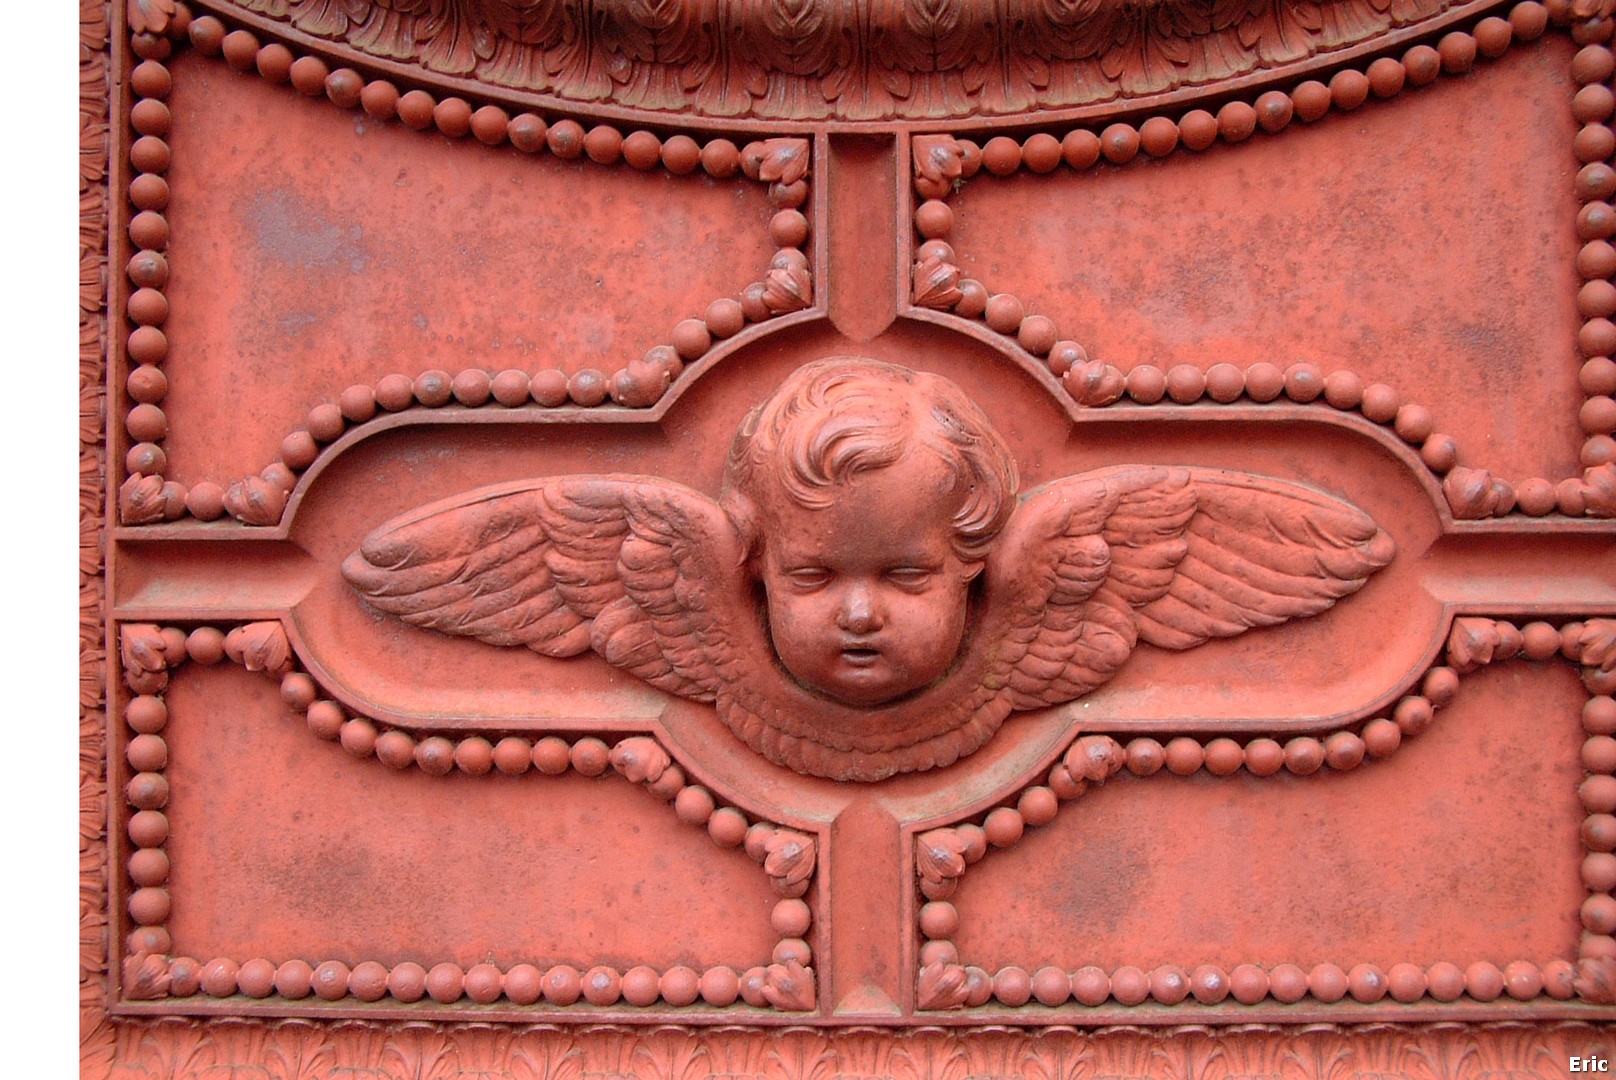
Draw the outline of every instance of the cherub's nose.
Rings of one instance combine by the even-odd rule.
[[[870,587],[854,584],[847,589],[837,610],[837,624],[840,629],[853,634],[867,634],[879,630],[884,624],[884,619]]]

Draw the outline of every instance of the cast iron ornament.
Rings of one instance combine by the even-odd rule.
[[[374,530],[342,566],[344,576],[372,607],[419,627],[562,658],[590,651],[663,691],[715,706],[719,717],[756,753],[801,773],[860,782],[946,765],[982,746],[1010,713],[1070,702],[1107,682],[1141,642],[1176,650],[1323,612],[1392,559],[1396,545],[1362,510],[1306,487],[1252,474],[1189,467],[1120,466],[1062,478],[1016,498],[1017,470],[1006,445],[960,388],[942,377],[862,358],[837,357],[806,364],[744,420],[732,446],[719,499],[659,478],[622,475],[565,476],[491,486],[416,509]]]

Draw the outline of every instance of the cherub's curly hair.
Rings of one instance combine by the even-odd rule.
[[[1012,455],[983,412],[954,383],[942,377],[865,358],[831,357],[810,363],[792,373],[768,399],[750,412],[737,432],[729,454],[720,501],[741,532],[751,558],[760,553],[762,540],[756,519],[762,479],[773,480],[794,503],[814,510],[832,504],[834,486],[861,474],[894,465],[911,448],[929,448],[953,471],[956,489],[963,489],[962,503],[952,519],[954,552],[965,562],[982,562],[1013,511],[1018,478]],[[871,383],[898,390],[901,409],[869,390]]]

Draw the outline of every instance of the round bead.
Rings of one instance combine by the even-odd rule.
[[[339,741],[345,751],[356,757],[366,757],[375,752],[378,735],[375,726],[366,719],[356,718],[344,723],[339,734]]]
[[[929,939],[948,939],[957,931],[959,924],[958,910],[948,901],[930,901],[922,906],[919,915],[919,922],[922,933]]]
[[[1609,892],[1616,887],[1616,856],[1608,852],[1589,852],[1581,862],[1580,873],[1583,884],[1590,890],[1596,892]]]
[[[218,998],[231,996],[236,992],[239,967],[235,962],[227,958],[215,958],[202,967],[199,978],[199,985],[202,991],[210,996]]]
[[[1325,759],[1325,751],[1323,745],[1316,739],[1309,737],[1297,737],[1288,741],[1284,748],[1286,768],[1295,775],[1311,775],[1321,768]]]
[[[1201,1004],[1216,1004],[1228,997],[1231,989],[1229,978],[1221,968],[1210,964],[1205,964],[1197,967],[1189,974],[1190,992]]]
[[[1276,774],[1285,764],[1285,749],[1275,740],[1268,738],[1257,738],[1247,744],[1244,749],[1244,761],[1246,769],[1254,776],[1265,777]]]
[[[1389,57],[1382,57],[1370,63],[1366,73],[1371,91],[1379,98],[1389,98],[1402,91],[1407,77],[1407,71],[1403,64],[1397,60]]]
[[[287,47],[279,43],[270,43],[259,49],[254,58],[254,65],[262,78],[273,84],[280,84],[288,81],[294,60],[293,55]]]
[[[326,405],[316,406],[311,410],[306,422],[310,431],[317,439],[334,439],[340,436],[343,429],[343,422],[362,423],[375,416],[378,406],[376,391],[366,385],[352,385],[342,391],[337,402],[337,416],[333,417]]]
[[[1181,968],[1174,965],[1163,965],[1152,970],[1150,974],[1150,992],[1153,999],[1162,1005],[1174,1005],[1180,1003],[1188,996],[1190,989],[1189,977]]]
[[[1167,117],[1157,116],[1145,120],[1139,130],[1140,147],[1151,157],[1162,157],[1169,153],[1177,146],[1180,134],[1178,125]]]
[[[1579,795],[1586,810],[1595,813],[1609,813],[1616,812],[1616,778],[1609,775],[1595,775],[1587,778],[1579,788]]]
[[[1206,374],[1193,364],[1186,363],[1173,366],[1166,374],[1166,393],[1173,401],[1180,404],[1190,404],[1200,399],[1206,388]]]
[[[620,999],[622,988],[622,978],[613,968],[605,966],[595,966],[585,973],[581,981],[583,997],[592,1004],[602,1006],[615,1004]]]
[[[1045,825],[1054,820],[1059,810],[1059,801],[1050,787],[1036,786],[1025,790],[1018,800],[1016,810],[1026,825],[1036,827]]]
[[[711,176],[717,179],[725,179],[735,175],[740,166],[740,154],[734,143],[727,139],[714,139],[705,144],[700,151],[700,162],[704,170]]]
[[[1604,162],[1593,162],[1583,166],[1576,175],[1573,187],[1578,198],[1585,202],[1608,199],[1612,194],[1616,194],[1616,170]]]
[[[988,140],[982,150],[982,164],[991,173],[998,176],[1008,176],[1020,166],[1022,153],[1020,145],[1013,139],[1003,136],[997,136]]]
[[[1281,1003],[1290,1004],[1301,1000],[1309,991],[1309,974],[1296,964],[1284,963],[1272,968],[1268,973],[1270,984],[1270,995]]]
[[[1017,1008],[1030,1000],[1032,991],[1032,981],[1030,975],[1023,969],[1014,965],[1000,969],[993,977],[993,995],[1001,1004]]]
[[[1582,746],[1581,757],[1582,762],[1587,771],[1594,773],[1608,773],[1616,770],[1616,738],[1606,735],[1595,735],[1588,738]]]
[[[154,734],[161,731],[167,723],[168,715],[166,703],[159,697],[148,695],[142,695],[131,699],[125,709],[125,721],[132,730],[144,734]]]
[[[1293,115],[1293,105],[1288,94],[1274,89],[1259,96],[1254,106],[1258,123],[1264,130],[1270,133],[1278,132],[1288,125]]]
[[[1062,162],[1062,147],[1059,140],[1047,133],[1038,133],[1029,137],[1021,147],[1022,161],[1030,171],[1037,173],[1050,173]]]
[[[584,152],[585,133],[581,125],[576,121],[564,118],[549,126],[545,133],[545,142],[550,151],[555,157],[565,160],[571,160],[580,157]]]
[[[1420,449],[1420,456],[1425,465],[1433,471],[1440,474],[1446,473],[1456,465],[1458,460],[1458,450],[1456,441],[1450,436],[1440,433],[1434,433],[1425,440]]]
[[[682,360],[691,361],[700,357],[711,347],[712,337],[707,325],[701,319],[685,319],[674,326],[671,337],[671,343]]]
[[[1084,170],[1097,163],[1101,154],[1101,145],[1099,137],[1092,132],[1079,129],[1068,133],[1062,141],[1062,155],[1067,164],[1077,170]]]
[[[1112,972],[1110,978],[1112,996],[1118,1003],[1129,1006],[1141,1004],[1151,995],[1151,978],[1140,968],[1130,965],[1125,965]]]
[[[153,810],[162,808],[166,804],[169,793],[169,786],[165,777],[158,773],[138,773],[126,785],[126,797],[130,805],[142,810]]]
[[[1402,1003],[1410,1003],[1418,1000],[1425,995],[1427,984],[1426,972],[1417,964],[1402,962],[1392,966],[1386,974],[1387,993],[1395,1000]]]
[[[529,378],[526,372],[514,369],[506,369],[493,377],[490,383],[490,393],[494,400],[504,407],[514,407],[527,403],[529,395]]]
[[[415,763],[416,741],[404,731],[392,730],[378,735],[373,749],[379,761],[392,768],[402,770]]]
[[[165,217],[160,213],[153,211],[141,211],[133,216],[128,227],[128,235],[137,247],[149,249],[158,249],[166,247],[169,239],[169,228]]]
[[[1609,935],[1616,931],[1616,899],[1606,893],[1596,893],[1586,898],[1580,909],[1580,915],[1583,927],[1592,934]]]
[[[1525,1001],[1537,997],[1544,989],[1543,971],[1530,961],[1518,960],[1508,964],[1503,970],[1504,990],[1512,999]]]
[[[700,165],[701,148],[690,136],[680,134],[672,136],[660,145],[660,157],[665,168],[676,175],[687,175]]]
[[[1450,1002],[1456,1000],[1463,994],[1465,985],[1465,973],[1455,965],[1447,962],[1439,962],[1430,966],[1426,972],[1427,991],[1433,999],[1443,1002]]]
[[[1288,367],[1284,373],[1285,394],[1294,401],[1305,403],[1315,400],[1324,392],[1324,375],[1317,365],[1307,362],[1299,362]]]
[[[1252,1005],[1259,1003],[1268,996],[1270,985],[1270,977],[1263,968],[1255,964],[1246,963],[1236,966],[1229,974],[1228,985],[1230,994],[1241,1004]]]
[[[594,407],[605,401],[608,395],[608,380],[604,373],[595,368],[585,368],[568,377],[567,386],[568,397],[574,404],[585,407]],[[537,389],[537,379],[532,386]]]
[[[1154,365],[1144,364],[1131,369],[1125,377],[1125,389],[1129,397],[1141,404],[1153,404],[1160,401],[1165,396],[1167,388],[1166,372]]]
[[[187,997],[196,994],[200,987],[201,964],[192,957],[173,957],[169,963],[170,987],[170,997]]]
[[[450,383],[451,394],[455,401],[469,407],[477,407],[487,402],[491,395],[491,375],[480,369],[470,368],[455,374]]]
[[[126,759],[131,767],[140,772],[156,772],[165,768],[168,760],[167,745],[161,736],[153,734],[140,734],[133,737],[125,748]]]
[[[1490,16],[1479,21],[1473,30],[1479,53],[1489,58],[1496,58],[1508,50],[1513,37],[1513,28],[1508,20],[1495,16]]]
[[[975,318],[985,314],[989,294],[980,282],[973,279],[962,279],[958,284],[961,294],[961,299],[955,306],[955,312],[964,318]]]
[[[999,807],[989,813],[983,824],[983,828],[989,843],[998,848],[1005,848],[1014,845],[1023,835],[1025,824],[1020,814],[1013,809],[1006,807]]]
[[[348,992],[348,982],[351,972],[347,965],[338,960],[329,960],[317,966],[314,970],[311,982],[314,993],[323,1000],[334,1001],[342,999]]]
[[[1033,355],[1044,356],[1050,352],[1058,339],[1057,330],[1052,320],[1042,315],[1029,315],[1022,320],[1017,331],[1018,341],[1022,348]]]
[[[498,968],[488,963],[480,963],[466,970],[463,983],[465,995],[478,1004],[490,1004],[499,998],[503,989],[503,979]]]
[[[1542,35],[1547,28],[1549,20],[1548,10],[1545,5],[1534,0],[1524,0],[1512,8],[1509,14],[1509,20],[1517,39],[1523,41],[1533,41]]]
[[[506,997],[514,1004],[524,1006],[535,1004],[542,997],[542,973],[534,965],[523,963],[512,966],[503,976],[503,990]]]
[[[283,463],[289,468],[295,470],[303,470],[311,466],[319,454],[319,446],[306,430],[299,430],[288,434],[281,443],[280,456]]]
[[[925,201],[915,210],[914,221],[917,232],[924,238],[931,239],[945,237],[954,225],[954,211],[943,201],[934,199]]]
[[[1346,995],[1350,987],[1349,976],[1339,966],[1331,963],[1324,963],[1316,966],[1309,971],[1307,978],[1309,992],[1318,1000],[1328,1003],[1339,1001]]]
[[[543,119],[532,113],[521,113],[509,121],[506,130],[506,136],[515,148],[525,153],[534,153],[547,145],[548,126]]]
[[[1141,737],[1130,741],[1126,748],[1128,770],[1135,776],[1145,777],[1156,774],[1165,764],[1166,756],[1164,747],[1156,740],[1146,737]]]
[[[1393,720],[1382,718],[1371,721],[1365,725],[1362,735],[1362,742],[1365,753],[1372,758],[1381,759],[1388,757],[1399,748],[1403,735],[1402,727]]]
[[[1579,422],[1584,432],[1590,435],[1607,435],[1616,430],[1616,400],[1606,396],[1589,397],[1579,409]]]
[[[1402,59],[1409,83],[1417,87],[1428,85],[1440,75],[1442,63],[1440,52],[1428,45],[1417,45],[1407,51]]]
[[[169,303],[161,291],[142,287],[129,296],[127,303],[127,313],[132,320],[143,325],[159,325],[165,321],[169,312]]]
[[[1228,363],[1218,363],[1209,368],[1205,374],[1205,388],[1207,396],[1220,403],[1231,403],[1240,397],[1245,388],[1245,377],[1240,368]]]
[[[578,740],[571,746],[570,757],[573,768],[581,774],[590,777],[602,775],[610,765],[610,750],[604,742],[594,737],[586,737]]]
[[[1276,365],[1266,362],[1258,362],[1247,369],[1244,376],[1245,392],[1252,400],[1264,403],[1276,400],[1284,391],[1284,373]]]
[[[1217,738],[1210,741],[1205,748],[1205,766],[1208,772],[1218,776],[1228,776],[1238,771],[1244,761],[1244,752],[1239,744],[1228,738]]]
[[[1389,987],[1385,974],[1376,966],[1364,962],[1352,967],[1348,972],[1349,992],[1354,999],[1362,1003],[1374,1003],[1385,997]]]
[[[1497,999],[1503,991],[1503,976],[1499,969],[1490,962],[1478,961],[1468,966],[1465,970],[1464,975],[1466,992],[1474,999],[1485,1002]]]
[[[340,68],[325,77],[325,98],[339,108],[351,108],[360,103],[365,91],[365,78],[351,68]]]
[[[188,490],[185,497],[185,506],[192,516],[203,521],[215,520],[224,514],[224,489],[216,483],[209,481],[204,481],[195,485]]]
[[[1021,301],[1009,294],[1002,293],[993,295],[988,299],[984,314],[989,327],[1000,333],[1007,334],[1016,332],[1020,326],[1025,314]]]
[[[1296,115],[1304,121],[1309,122],[1318,120],[1328,112],[1331,102],[1331,90],[1324,84],[1316,80],[1308,80],[1295,87],[1291,92]]]
[[[734,1003],[739,994],[739,979],[735,971],[727,967],[720,966],[708,969],[701,974],[699,981],[699,990],[702,1002],[717,1007],[723,1007]]]
[[[443,1004],[454,1003],[464,994],[464,973],[458,965],[445,961],[436,965],[427,972],[425,986],[427,993],[433,1000]]]
[[[1123,165],[1135,158],[1140,147],[1140,133],[1129,124],[1115,123],[1106,127],[1100,134],[1101,151],[1106,160],[1114,164]]]
[[[1523,639],[1523,651],[1528,659],[1536,661],[1548,660],[1559,652],[1561,642],[1559,631],[1549,624],[1537,621],[1528,623],[1521,628]]]
[[[360,105],[366,114],[377,120],[390,120],[397,114],[400,97],[399,91],[392,83],[385,80],[375,80],[365,84],[360,93]]]
[[[1579,385],[1583,392],[1591,396],[1600,395],[1611,396],[1616,394],[1616,363],[1607,357],[1595,357],[1586,361],[1579,370]]]
[[[387,982],[388,993],[395,999],[407,1003],[418,1001],[426,994],[427,971],[418,963],[406,961],[394,966],[389,972]]]
[[[1393,421],[1400,411],[1400,404],[1396,391],[1391,387],[1382,383],[1375,383],[1363,388],[1361,394],[1360,409],[1367,418],[1377,423],[1387,423]]]
[[[134,890],[130,895],[127,902],[127,909],[132,919],[138,924],[148,926],[161,924],[166,922],[171,912],[171,900],[167,889],[155,887],[142,887]]]
[[[436,104],[431,95],[423,90],[416,89],[402,93],[397,102],[397,113],[399,118],[405,125],[417,130],[424,130],[433,125]]]
[[[1071,980],[1067,973],[1056,966],[1043,966],[1032,975],[1031,986],[1033,997],[1044,1006],[1054,1007],[1064,1004],[1071,996]]]
[[[415,404],[414,382],[407,376],[396,372],[383,377],[377,382],[374,392],[375,402],[383,409],[390,412],[400,411]]]
[[[413,396],[421,405],[432,408],[440,407],[448,403],[452,396],[452,379],[448,372],[438,369],[434,369],[422,373],[413,380],[412,387]]]
[[[682,788],[674,798],[674,808],[676,816],[685,823],[699,826],[704,825],[716,808],[715,802],[712,796],[705,788],[695,785]]]
[[[213,56],[220,52],[226,31],[224,24],[214,16],[208,15],[193,19],[188,26],[188,34],[193,45],[204,55]]]
[[[141,136],[135,140],[131,146],[129,154],[130,162],[137,169],[146,173],[165,173],[170,166],[172,159],[171,149],[163,139],[152,136]]]
[[[1584,730],[1593,735],[1603,735],[1616,734],[1616,699],[1606,695],[1598,695],[1590,698],[1583,706],[1582,719]]]
[[[322,739],[333,740],[341,736],[346,719],[340,706],[334,702],[326,700],[311,702],[307,709],[306,724],[311,733]]]
[[[543,775],[559,775],[566,772],[572,766],[571,747],[562,738],[547,736],[530,745],[527,740],[513,737],[502,740],[500,746],[496,748],[496,764],[500,765],[501,771],[513,775],[524,773],[529,766],[536,767]],[[519,765],[517,758],[519,753],[522,759]]]
[[[1332,407],[1343,410],[1356,408],[1361,403],[1364,391],[1362,380],[1355,374],[1349,371],[1334,371],[1324,378],[1324,398]]]
[[[546,369],[533,375],[529,382],[529,391],[532,400],[543,407],[557,407],[569,401],[570,381],[564,372],[554,369]]]
[[[1071,976],[1072,996],[1080,1003],[1086,1006],[1095,1007],[1105,1003],[1111,993],[1111,980],[1104,970],[1091,964],[1080,969]]]
[[[745,326],[744,312],[739,302],[731,298],[726,297],[712,301],[702,318],[713,337],[726,338],[740,332]]]
[[[256,37],[246,30],[235,30],[225,35],[221,43],[222,52],[228,64],[237,71],[245,71],[255,66],[259,47]]]
[[[1329,86],[1332,100],[1336,107],[1346,112],[1355,109],[1366,101],[1370,91],[1370,84],[1366,75],[1354,70],[1349,69],[1338,72],[1330,81]]]
[[[149,173],[144,173],[131,180],[129,187],[129,199],[137,209],[145,211],[159,211],[165,209],[169,202],[169,185],[163,177]]]
[[[1165,762],[1169,771],[1180,776],[1188,776],[1200,769],[1205,759],[1204,749],[1195,739],[1185,736],[1170,739],[1165,748]]]
[[[715,810],[706,821],[709,835],[718,846],[725,848],[733,848],[741,846],[745,841],[749,825],[743,813],[732,807],[722,807]]]
[[[1446,34],[1439,42],[1437,48],[1441,58],[1443,70],[1450,74],[1458,74],[1468,71],[1473,64],[1477,53],[1477,44],[1474,37],[1466,33],[1456,31]]]
[[[347,976],[347,991],[360,1001],[371,1002],[380,1000],[388,994],[389,969],[377,961],[364,961],[354,966]]]
[[[553,1005],[562,1006],[570,1005],[576,1002],[582,994],[582,978],[577,970],[567,965],[559,965],[549,969],[544,973],[541,983],[542,994],[545,1001]]]
[[[1608,160],[1616,150],[1616,133],[1609,127],[1602,123],[1586,124],[1573,139],[1573,151],[1579,161],[1590,163]]]
[[[1217,137],[1218,125],[1216,118],[1204,109],[1196,109],[1187,112],[1178,123],[1180,138],[1184,146],[1195,151],[1202,151],[1210,147]]]
[[[1350,732],[1342,731],[1331,735],[1324,743],[1325,761],[1331,768],[1341,771],[1352,769],[1361,763],[1365,755],[1366,748],[1362,738]]]
[[[1574,55],[1571,65],[1571,73],[1574,81],[1581,85],[1598,84],[1609,80],[1616,71],[1616,58],[1608,47],[1601,45],[1589,45],[1582,48]]]

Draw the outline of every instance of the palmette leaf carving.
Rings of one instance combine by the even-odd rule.
[[[853,698],[781,662],[779,628],[768,629],[741,526],[713,499],[675,483],[639,476],[575,476],[499,485],[423,507],[375,530],[343,565],[343,574],[371,607],[425,629],[567,658],[590,651],[667,693],[714,704],[722,720],[748,745],[771,760],[804,773],[865,781],[949,764],[983,744],[1010,712],[1063,704],[1104,685],[1142,642],[1175,651],[1321,612],[1357,589],[1394,556],[1395,544],[1367,516],[1347,503],[1294,484],[1241,473],[1157,466],[1121,466],[1061,479],[1029,493],[1016,505],[981,565],[980,590],[941,615],[974,620],[973,634],[959,656],[940,654],[936,681],[884,697]],[[874,631],[846,644],[852,664],[867,664],[906,647]],[[1076,763],[1072,775],[1102,781],[1119,759]],[[655,769],[621,748],[624,764],[652,780]],[[840,377],[844,363],[827,361],[819,374]],[[848,372],[888,367],[847,361]]]

